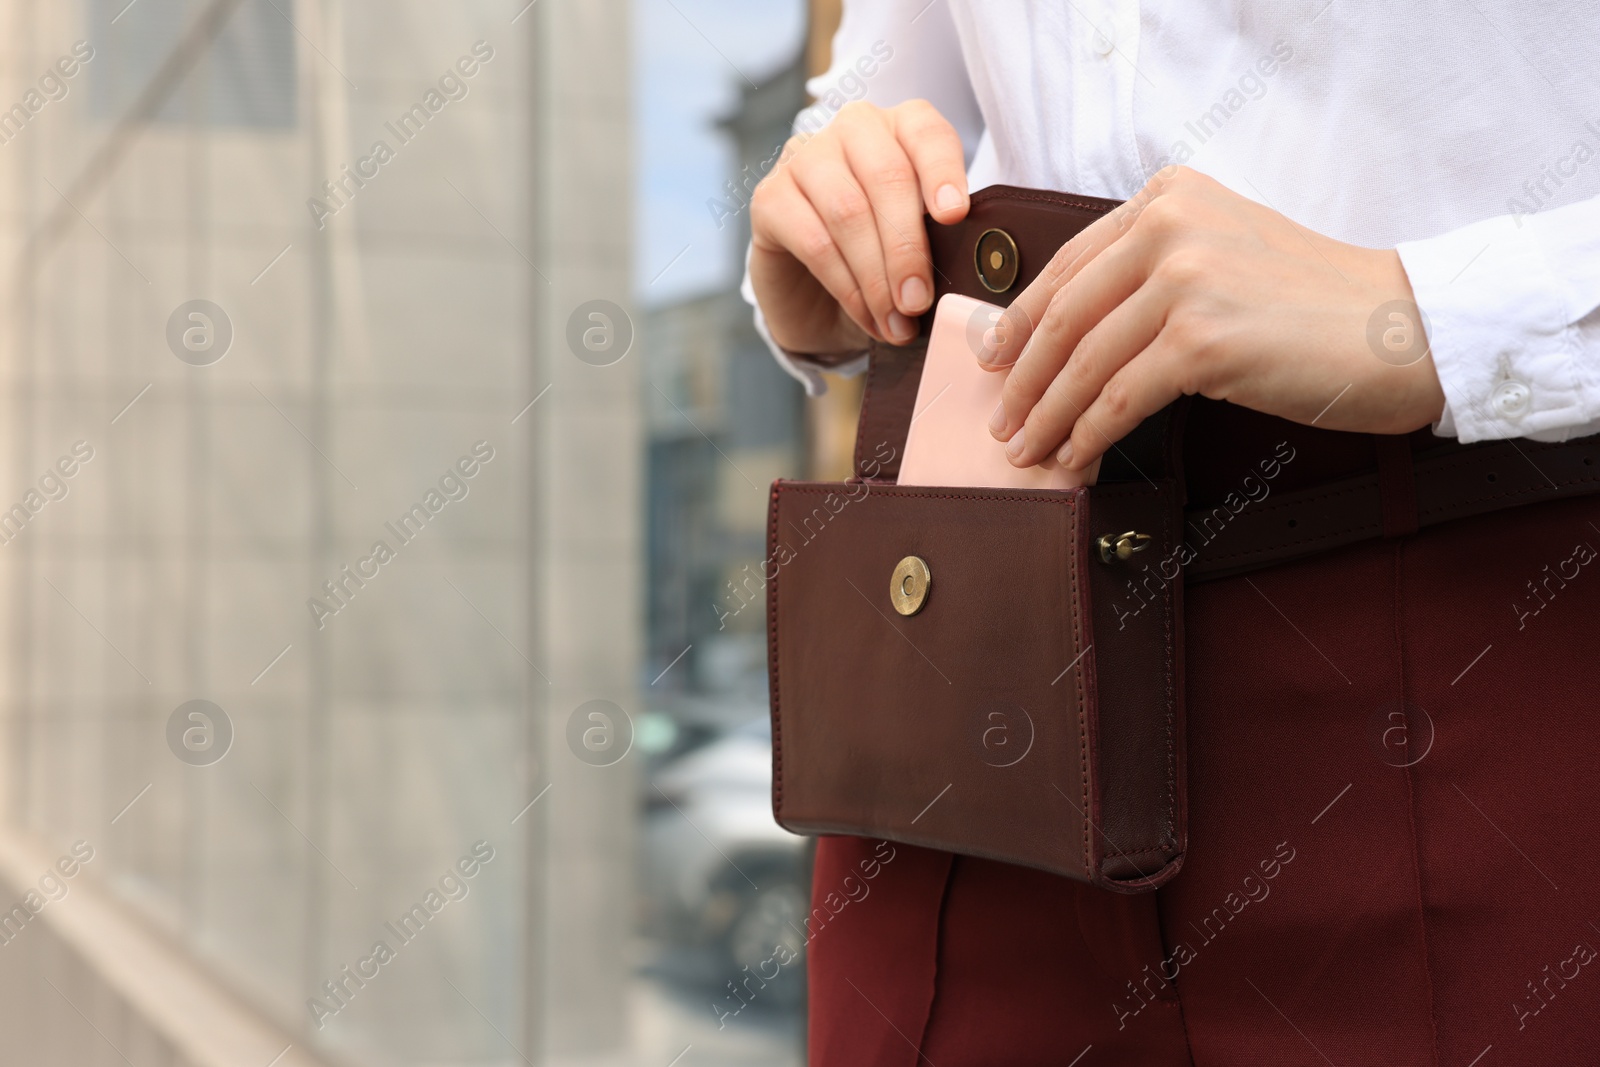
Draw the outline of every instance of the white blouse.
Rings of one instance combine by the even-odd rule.
[[[852,98],[889,106],[911,98],[927,98],[957,127],[967,148],[971,188],[1001,183],[1125,199],[1167,163],[1183,163],[1323,234],[1361,246],[1397,248],[1424,315],[1447,402],[1437,433],[1466,441],[1521,436],[1554,441],[1600,431],[1600,10],[1591,0],[1415,0],[1406,4],[1370,0],[846,0],[830,71],[807,84],[817,101],[796,123],[812,131]],[[815,368],[773,347],[780,361],[815,393],[823,387]]]

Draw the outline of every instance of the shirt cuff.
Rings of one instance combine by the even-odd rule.
[[[821,372],[823,366],[804,355],[791,352],[775,342],[754,293],[748,266],[750,250],[747,249],[745,272],[740,288],[741,297],[753,308],[754,325],[758,334],[768,346],[780,367],[802,384],[808,396],[816,397],[824,394],[828,388]],[[826,365],[829,372],[851,377],[863,372],[868,365],[868,353],[864,350],[844,362]]]
[[[1588,309],[1569,309],[1565,285],[1547,255],[1532,220],[1501,215],[1432,238],[1400,244],[1396,249],[1411,283],[1446,400],[1443,415],[1434,428],[1436,435],[1457,437],[1463,442],[1520,437],[1561,440],[1595,417],[1590,397],[1598,396],[1593,383],[1585,383],[1575,323]]]

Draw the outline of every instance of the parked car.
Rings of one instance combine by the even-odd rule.
[[[646,929],[668,945],[698,949],[710,958],[708,976],[718,988],[751,974],[771,975],[778,961],[801,955],[805,917],[809,906],[809,846],[807,840],[784,831],[774,821],[771,810],[771,727],[764,717],[713,736],[661,763],[646,785],[646,809],[642,839]],[[774,1006],[794,1004],[804,993],[803,961],[797,957],[770,982],[749,987]]]

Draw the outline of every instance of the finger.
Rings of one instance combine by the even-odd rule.
[[[1152,285],[1143,286],[1127,300],[1118,305],[1082,338],[1071,356],[1029,412],[1019,433],[1008,439],[1007,457],[1018,468],[1034,465],[1056,450],[1072,433],[1078,421],[1102,391],[1106,383],[1158,337],[1164,322],[1169,297]]]
[[[796,185],[822,221],[856,281],[873,319],[875,335],[903,342],[914,337],[916,326],[894,308],[873,206],[845,160],[841,146],[838,152],[814,155],[808,161],[803,153],[790,167]]]
[[[840,130],[846,160],[871,204],[883,255],[890,296],[897,311],[908,317],[923,314],[932,303],[933,288],[932,267],[928,251],[921,190],[913,163],[886,125],[876,121],[851,124]]]
[[[1010,305],[1017,313],[1017,323],[1026,327],[1040,323],[1056,292],[1075,278],[1110,247],[1125,239],[1138,242],[1154,239],[1164,232],[1160,227],[1134,227],[1133,223],[1160,197],[1174,179],[1169,170],[1163,170],[1150,180],[1136,196],[1095,221],[1060,247],[1041,273]],[[991,364],[997,367],[1009,366],[1016,361],[1029,340],[1032,331],[1026,328],[1011,333],[992,355]]]
[[[1140,289],[1148,278],[1151,265],[1148,245],[1120,242],[1107,249],[1069,283],[1057,290],[1025,349],[1006,378],[1000,407],[990,428],[996,437],[1009,442],[1047,389],[1069,363],[1083,338],[1106,316]]]
[[[817,280],[848,316],[868,335],[881,340],[883,336],[855,277],[825,225],[811,204],[794,183],[778,177],[769,180],[770,211],[766,213],[771,240],[797,259]]]
[[[1183,353],[1163,332],[1152,344],[1113,375],[1077,422],[1070,438],[1057,453],[1058,462],[1069,469],[1081,471],[1093,463],[1143,421],[1158,412],[1184,393],[1181,386]]]
[[[997,312],[988,312],[990,326],[981,335],[981,344],[974,347],[980,368],[990,372],[1004,372],[1009,370],[1010,362],[1003,364],[990,362],[997,350],[1003,348],[1006,340],[1014,331],[1021,330],[1030,336],[1034,326],[1025,320],[1015,306],[1000,308]]]
[[[911,160],[919,180],[923,202],[934,219],[943,224],[952,224],[965,216],[970,205],[963,144],[953,125],[925,100],[912,100],[897,106],[889,112],[899,144]]]

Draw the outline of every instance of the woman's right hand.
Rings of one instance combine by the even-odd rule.
[[[923,221],[924,211],[945,225],[964,218],[969,207],[962,144],[953,126],[927,101],[913,100],[886,110],[861,101],[849,104],[818,134],[793,136],[770,173],[757,186],[751,199],[752,249],[749,267],[753,288],[774,340],[787,350],[824,359],[862,351],[870,338],[904,345],[917,336],[916,318],[932,305],[932,267]]]

